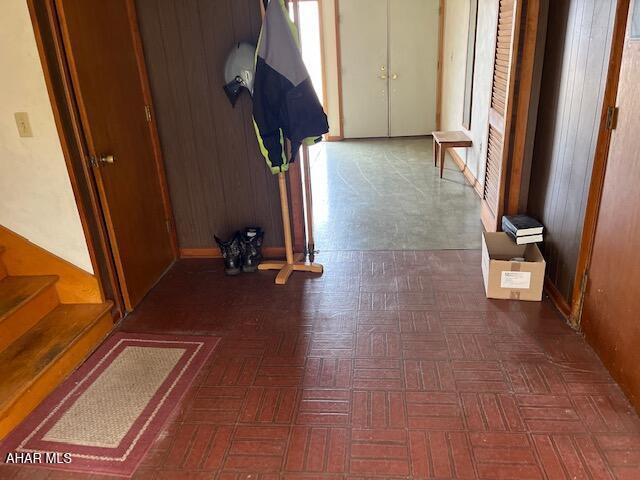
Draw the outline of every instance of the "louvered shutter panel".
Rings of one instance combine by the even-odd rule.
[[[505,128],[506,120],[511,114],[512,76],[517,50],[515,39],[516,33],[516,12],[518,0],[500,0],[499,7],[492,87],[487,146],[486,167],[484,180],[482,218],[486,231],[496,231],[501,214],[504,201],[504,180],[503,172],[507,154],[505,150]]]
[[[494,217],[497,216],[497,209],[499,197],[499,186],[501,174],[501,165],[503,141],[503,135],[497,129],[490,125],[487,146],[487,154],[485,178],[484,189],[484,196],[483,198]]]

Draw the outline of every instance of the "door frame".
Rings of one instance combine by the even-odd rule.
[[[302,145],[298,154],[298,161],[290,166],[288,180],[288,190],[290,198],[291,218],[292,226],[294,251],[303,252],[305,257],[309,254],[312,258],[315,254],[315,244],[313,238],[313,215],[311,189],[311,182],[309,174],[309,149],[307,145]],[[322,7],[322,0],[286,0],[293,8],[294,17],[293,21],[298,30],[298,43],[303,43],[300,37],[299,6],[300,2],[309,1],[316,1],[318,8],[318,24],[320,45],[320,57],[323,91],[322,105],[325,112],[327,111],[327,94],[325,62],[323,14]]]
[[[552,295],[557,306],[568,318],[571,325],[576,328],[580,328],[584,299],[588,283],[588,276],[597,226],[612,133],[615,128],[615,118],[609,119],[610,110],[615,117],[615,112],[622,61],[630,10],[630,0],[618,0],[617,2],[609,64],[601,113],[596,147],[592,170],[585,214],[571,300],[569,305],[559,293]],[[553,285],[549,290],[554,291]]]
[[[320,59],[321,67],[323,89],[323,93],[321,101],[323,107],[326,113],[328,100],[327,97],[327,91],[326,84],[327,84],[325,67],[326,63],[325,52],[325,40],[324,23],[322,5],[323,0],[287,0],[287,2],[293,5],[295,18],[294,21],[299,30],[300,28],[298,19],[299,17],[299,3],[309,1],[314,1],[318,4],[319,20],[318,24],[319,32]]]
[[[438,37],[438,50],[436,70],[436,97],[435,101],[436,109],[435,115],[436,121],[436,130],[441,130],[441,124],[442,95],[443,85],[443,75],[444,47],[445,12],[446,4],[445,0],[439,0]],[[340,0],[334,0],[335,4],[334,9],[336,58],[337,68],[337,84],[339,131],[339,136],[329,140],[339,141],[344,139],[343,92],[342,65],[342,53],[340,29]],[[324,63],[323,65],[323,73],[326,80],[327,75],[324,71]],[[325,93],[326,91],[326,82],[325,84]]]
[[[527,211],[533,149],[537,122],[544,54],[547,34],[547,23],[549,0],[514,0],[515,16],[512,28],[512,45],[504,123],[504,135],[502,148],[497,210],[494,215],[482,195],[481,218],[484,228],[488,231],[497,231],[500,227],[500,220],[503,215],[513,215]],[[487,172],[485,168],[482,188],[484,192]],[[490,107],[489,118],[494,113]],[[484,160],[488,159],[488,154],[484,154]]]
[[[106,222],[91,167],[77,102],[71,81],[70,67],[65,53],[55,0],[27,0],[28,7],[41,63],[58,133],[94,272],[99,284],[103,298],[114,302],[113,315],[115,321],[125,316],[126,310],[114,260],[114,253],[110,244]],[[177,235],[165,172],[148,77],[136,15],[134,0],[126,0],[136,56],[145,103],[150,106],[152,119],[149,123],[157,174],[161,185],[163,206],[166,219],[170,219],[169,231],[174,260],[178,257]]]
[[[439,0],[438,40],[437,72],[436,85],[436,109],[435,116],[436,130],[441,131],[442,108],[443,76],[444,54],[445,26],[446,6],[445,0]]]

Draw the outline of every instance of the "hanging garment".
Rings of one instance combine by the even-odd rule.
[[[288,170],[290,159],[286,156],[285,139],[289,139],[291,143],[291,162],[295,159],[297,152],[302,144],[310,145],[321,140],[321,136],[329,130],[326,116],[316,94],[302,58],[298,43],[297,29],[290,19],[283,0],[271,0],[267,6],[257,49],[253,101],[253,110],[254,124],[261,151],[272,173],[277,174]]]

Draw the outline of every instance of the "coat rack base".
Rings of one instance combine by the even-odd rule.
[[[258,269],[262,271],[267,270],[279,270],[274,283],[281,285],[286,284],[289,278],[294,271],[317,273],[323,274],[324,267],[320,264],[303,261],[306,257],[302,254],[298,254],[294,253],[291,233],[289,209],[288,204],[286,180],[285,173],[281,172],[278,177],[283,225],[285,249],[286,260],[276,261],[264,261],[258,265]]]
[[[282,285],[286,284],[291,274],[295,271],[316,273],[323,274],[324,267],[321,264],[298,261],[291,263],[286,262],[288,261],[266,261],[258,265],[258,269],[262,271],[267,270],[278,270],[275,281],[276,284]]]

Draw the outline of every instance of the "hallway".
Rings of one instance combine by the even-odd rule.
[[[321,251],[358,250],[424,250],[480,248],[481,223],[479,198],[452,160],[448,157],[443,180],[439,178],[438,170],[433,164],[431,137],[408,138],[353,140],[320,144],[311,150],[311,159],[315,237],[316,247]]]
[[[585,340],[566,326],[548,301],[538,303],[487,300],[483,293],[479,251],[404,252],[327,252],[320,256],[327,272],[320,278],[297,273],[286,287],[274,286],[271,273],[246,274],[231,278],[223,276],[220,260],[183,260],[177,264],[119,329],[132,332],[179,333],[222,336],[221,342],[133,479],[392,479],[396,478],[487,479],[640,479],[640,420]],[[1,465],[0,479],[98,479],[103,477]]]

